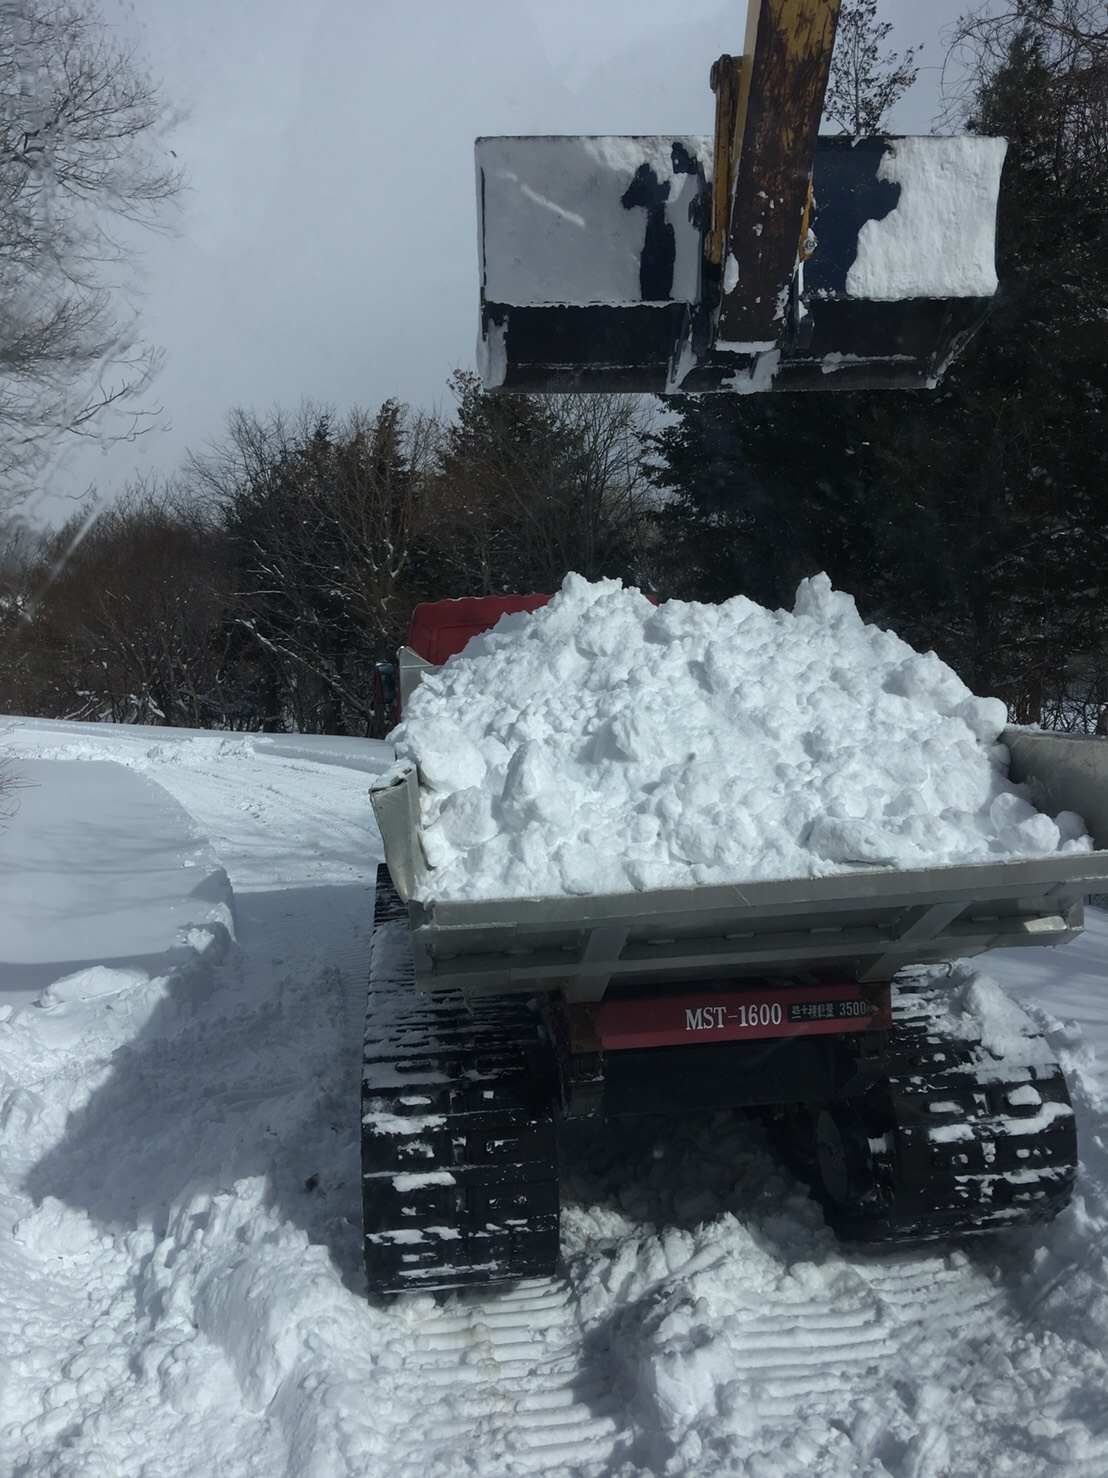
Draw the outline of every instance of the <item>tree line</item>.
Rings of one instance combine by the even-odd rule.
[[[294,415],[233,412],[223,440],[165,485],[136,485],[92,518],[79,513],[62,528],[39,537],[14,529],[0,564],[0,709],[37,715],[231,729],[365,734],[381,732],[387,719],[375,697],[376,663],[393,660],[413,607],[420,600],[518,590],[554,591],[568,570],[651,584],[648,526],[652,493],[644,472],[649,410],[630,397],[497,398],[483,394],[474,375],[455,375],[456,415],[444,419],[389,402],[374,412],[303,409]]]
[[[1101,246],[1108,193],[1108,35],[1096,0],[1004,0],[962,22],[955,40],[968,64],[958,126],[1008,138],[998,229],[1000,290],[990,319],[937,391],[679,398],[664,407],[626,398],[491,396],[465,373],[454,377],[455,414],[435,417],[391,402],[374,410],[232,414],[223,440],[164,485],[136,485],[98,514],[41,536],[13,524],[0,544],[0,708],[23,713],[237,729],[380,733],[373,674],[393,655],[419,599],[556,588],[567,571],[620,577],[664,596],[717,601],[742,593],[773,607],[789,603],[798,580],[824,568],[866,616],[941,654],[977,692],[1002,696],[1015,720],[1102,729],[1108,708],[1104,404],[1108,388],[1108,271]],[[874,6],[862,0],[840,65],[837,119],[846,130],[873,122],[863,103],[894,62],[911,73],[912,53],[883,65],[866,38]]]

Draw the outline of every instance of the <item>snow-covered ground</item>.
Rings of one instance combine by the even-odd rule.
[[[392,753],[375,742],[244,737],[8,720],[0,747],[25,783],[0,842],[0,1473],[91,1478],[316,1478],[520,1474],[977,1475],[1108,1474],[1108,918],[1093,911],[1086,936],[1062,951],[1010,951],[984,963],[1044,1023],[1068,1073],[1079,1118],[1082,1166],[1076,1202],[1053,1226],[985,1242],[895,1254],[839,1248],[805,1190],[774,1162],[755,1124],[727,1114],[578,1130],[564,1143],[563,1277],[493,1295],[369,1302],[360,1273],[357,1100],[372,884],[379,848],[366,790]]]

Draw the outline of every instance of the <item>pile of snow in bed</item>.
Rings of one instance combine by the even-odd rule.
[[[933,653],[919,654],[893,634],[863,623],[852,600],[821,575],[800,584],[793,612],[767,610],[740,596],[718,606],[671,601],[655,608],[638,590],[570,575],[549,605],[530,615],[509,616],[420,683],[393,738],[399,758],[415,760],[420,775],[423,835],[430,871],[425,898],[517,897],[618,891],[830,874],[863,866],[917,867],[1090,850],[1081,819],[1069,812],[1051,820],[1004,778],[1008,752],[997,741],[1007,716],[1000,700],[977,698]]]

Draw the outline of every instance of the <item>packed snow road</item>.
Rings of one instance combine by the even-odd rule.
[[[360,1264],[357,1104],[373,872],[380,853],[366,791],[391,751],[369,741],[250,738],[8,720],[2,746],[26,784],[0,838],[0,1238],[0,1471],[17,1475],[272,1478],[526,1474],[971,1475],[1108,1473],[1108,924],[1098,912],[1076,946],[990,957],[985,966],[1043,1022],[1067,1072],[1079,1119],[1082,1166],[1075,1203],[1054,1225],[1007,1238],[913,1252],[856,1251],[837,1246],[805,1189],[774,1161],[755,1122],[734,1114],[578,1129],[564,1139],[563,1278],[484,1296],[367,1301]]]

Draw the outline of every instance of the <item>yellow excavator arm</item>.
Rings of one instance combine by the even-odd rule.
[[[793,277],[806,233],[814,156],[833,50],[840,0],[749,0],[744,51],[741,57],[722,56],[710,74],[717,101],[713,153],[712,220],[706,243],[708,259],[721,269],[721,297],[718,338],[727,342],[776,341],[775,318]],[[727,258],[736,266],[727,273]]]

